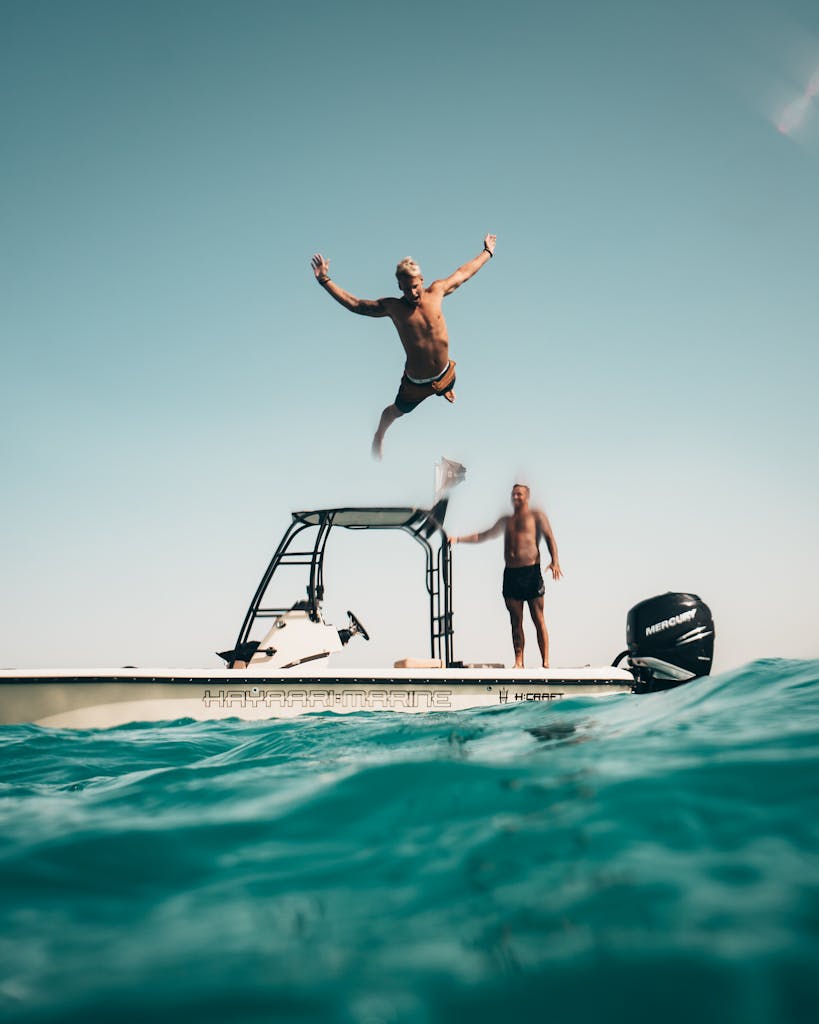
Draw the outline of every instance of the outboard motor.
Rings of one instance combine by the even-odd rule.
[[[715,631],[710,610],[697,595],[670,592],[641,602],[630,610],[627,617],[627,638],[629,662],[635,671],[635,692],[642,693],[667,689],[698,677],[707,676],[711,671]]]

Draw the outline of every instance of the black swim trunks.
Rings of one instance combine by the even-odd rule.
[[[540,563],[538,562],[529,566],[519,567],[508,567],[504,569],[502,597],[522,601],[529,601],[544,595],[545,589]]]
[[[455,361],[449,361],[447,367],[435,377],[428,380],[419,381],[409,377],[404,372],[394,403],[400,412],[404,414],[411,412],[427,398],[436,395],[445,397],[449,402],[454,402],[455,368]]]

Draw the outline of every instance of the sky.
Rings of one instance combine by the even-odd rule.
[[[626,611],[641,599],[671,590],[697,592],[714,612],[717,672],[763,657],[817,657],[819,286],[819,6],[812,0],[553,2],[280,3],[255,0],[1,1],[0,6],[0,268],[2,367],[0,666],[221,666],[214,652],[232,647],[252,594],[293,510],[351,505],[431,505],[435,464],[443,455],[467,466],[466,480],[452,493],[446,526],[454,534],[484,529],[508,509],[511,485],[524,481],[553,524],[565,576],[545,596],[554,666],[608,664],[625,646]],[[390,429],[381,464],[368,450],[378,416],[397,391],[404,355],[390,322],[350,315],[317,288],[308,260],[320,250],[340,286],[365,299],[395,294],[394,264],[410,254],[431,282],[478,254],[486,232],[498,234],[496,257],[443,304],[458,372],[456,405],[430,400]],[[352,607],[373,638],[353,641],[341,660],[368,667],[427,653],[422,555],[407,536],[358,534],[333,535],[327,555],[327,618],[340,627]],[[455,657],[512,662],[508,620],[500,594],[502,540],[454,550]],[[538,664],[534,631],[527,624],[527,665]]]

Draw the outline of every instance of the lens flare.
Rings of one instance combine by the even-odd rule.
[[[781,113],[776,124],[777,130],[784,135],[790,135],[799,128],[806,120],[813,105],[814,99],[819,93],[819,67],[817,67],[810,78],[803,94],[787,105]]]

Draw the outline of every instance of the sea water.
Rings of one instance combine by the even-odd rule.
[[[819,663],[770,660],[656,695],[574,699],[462,713],[311,715],[292,721],[137,724],[105,731],[65,731],[22,726],[0,728],[0,1019],[24,1022],[68,1021],[325,1022],[372,1024],[452,1022],[787,1022],[819,1019]]]

